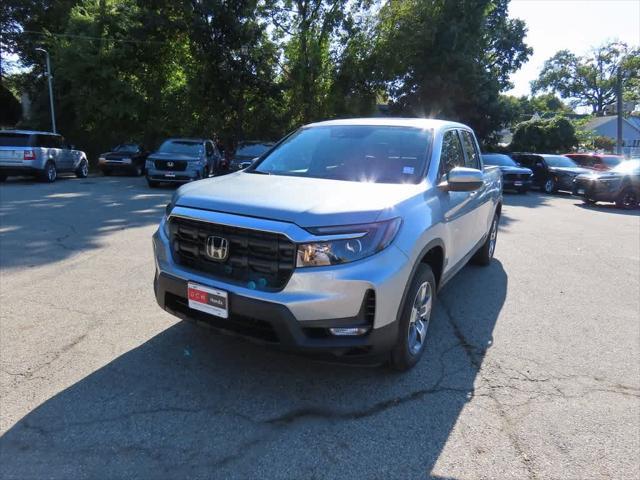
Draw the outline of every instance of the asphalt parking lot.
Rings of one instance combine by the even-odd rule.
[[[152,292],[153,262],[150,239],[173,189],[148,189],[143,178],[92,177],[42,184],[18,180],[0,185],[0,477],[7,479],[74,478],[430,478],[490,478],[543,479],[640,478],[640,414],[640,215],[606,207],[585,207],[569,195],[506,195],[496,257],[490,268],[467,266],[442,291],[424,358],[416,368],[403,375],[384,369],[321,363],[267,349],[183,323],[158,308]]]

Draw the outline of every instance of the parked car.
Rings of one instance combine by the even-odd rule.
[[[571,192],[573,187],[573,180],[577,175],[590,172],[590,170],[579,167],[574,161],[563,155],[538,154],[524,153],[512,153],[511,157],[523,166],[531,169],[533,173],[532,185],[538,187],[548,194],[554,193],[559,190],[567,191]]]
[[[274,142],[249,141],[244,142],[239,142],[229,166],[229,171],[237,171],[248,167],[259,157],[274,147]]]
[[[220,168],[222,157],[212,140],[206,139],[182,138],[175,138],[164,141],[158,150],[147,157],[146,166],[146,178],[150,187],[157,187],[161,182],[184,183],[208,177],[218,172]]]
[[[594,203],[598,201],[611,202],[615,202],[618,207],[626,209],[632,209],[640,207],[640,160],[630,160],[621,163],[609,171],[578,176],[574,179],[573,194],[582,197],[585,202],[590,203]]]
[[[436,293],[471,258],[483,265],[489,264],[494,254],[502,202],[501,173],[496,167],[484,168],[473,130],[459,123],[425,119],[373,118],[322,122],[301,127],[246,170],[182,186],[173,197],[153,239],[156,262],[155,293],[160,307],[181,318],[195,320],[214,328],[288,348],[316,353],[326,352],[342,357],[380,355],[401,371],[414,365],[423,353]]]
[[[111,151],[99,155],[99,167],[104,175],[109,175],[114,171],[125,171],[140,176],[144,174],[145,170],[145,165],[146,159],[149,154],[141,144],[133,143],[124,143],[116,146]]]
[[[482,155],[484,164],[498,167],[502,173],[503,183],[503,189],[515,190],[521,193],[526,193],[529,189],[532,183],[533,173],[531,169],[523,167],[518,164],[509,156],[505,154],[493,153],[486,153]]]
[[[564,155],[569,157],[578,165],[584,168],[601,171],[606,171],[615,167],[623,161],[624,161],[624,157],[620,155],[589,153],[569,153]]]
[[[54,182],[60,172],[74,172],[78,178],[84,178],[88,176],[88,161],[85,153],[75,149],[72,145],[68,145],[61,135],[48,132],[25,130],[0,130],[0,181],[5,181],[8,176],[33,176],[45,182]]]

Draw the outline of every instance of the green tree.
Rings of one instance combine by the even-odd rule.
[[[21,119],[21,105],[10,90],[0,83],[0,126],[14,126]]]
[[[509,148],[513,151],[522,151],[546,153],[560,153],[568,151],[574,148],[578,143],[574,125],[567,119],[561,116],[557,116],[551,119],[531,120],[519,123],[514,130],[512,142]]]
[[[388,88],[395,112],[404,114],[460,120],[473,126],[481,138],[486,140],[504,122],[504,105],[498,93],[510,87],[509,75],[520,67],[532,52],[523,41],[526,31],[524,21],[508,18],[508,0],[464,0],[456,1],[436,0],[429,2],[417,0],[387,2],[381,9],[376,50],[380,76]]]
[[[626,97],[637,96],[638,83],[633,74],[637,72],[637,59],[640,54],[640,49],[630,49],[625,43],[613,42],[595,49],[588,55],[579,56],[567,50],[562,50],[546,61],[538,79],[531,83],[533,93],[548,91],[557,93],[563,98],[572,101],[573,106],[589,106],[594,114],[601,117],[604,113],[604,107],[615,102],[616,98],[616,76],[619,65],[631,80],[625,83]]]

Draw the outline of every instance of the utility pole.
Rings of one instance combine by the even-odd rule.
[[[52,130],[53,133],[57,133],[56,128],[55,116],[54,103],[52,83],[53,79],[52,78],[51,71],[50,58],[49,54],[45,49],[41,48],[36,48],[35,50],[45,53],[46,57],[46,73],[48,80],[48,85],[50,105],[51,116]]]
[[[622,153],[622,145],[623,141],[622,137],[623,121],[623,90],[622,85],[623,81],[622,66],[622,61],[620,61],[617,68],[616,91],[617,101],[616,105],[617,115],[617,132],[616,153],[620,156]]]

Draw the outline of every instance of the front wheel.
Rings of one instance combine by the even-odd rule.
[[[640,207],[640,200],[638,194],[631,186],[627,186],[627,187],[623,189],[616,200],[616,205],[620,208],[628,210],[634,209]]]
[[[87,178],[88,176],[89,171],[88,164],[87,160],[83,159],[78,167],[75,172],[76,176],[79,178]]]
[[[152,180],[148,178],[147,177],[147,182],[149,187],[152,188],[156,188],[159,186],[159,182]]]
[[[402,308],[397,341],[391,353],[391,366],[400,371],[406,371],[413,367],[420,359],[424,351],[433,308],[436,295],[436,283],[434,274],[428,264],[420,264],[411,282]]]
[[[137,176],[141,176],[145,173],[144,171],[144,167],[140,164],[136,164],[134,167],[134,175]]]
[[[476,253],[473,258],[473,262],[479,265],[485,266],[489,265],[493,257],[495,250],[497,239],[499,216],[496,212],[492,221],[491,227],[486,240],[482,247]]]
[[[544,182],[543,187],[543,191],[548,194],[552,194],[556,192],[557,190],[557,184],[555,180],[551,178],[549,178]]]

